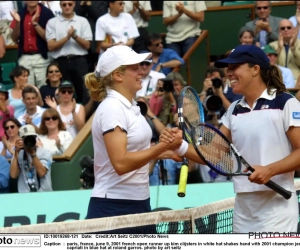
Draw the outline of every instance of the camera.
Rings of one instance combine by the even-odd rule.
[[[26,136],[23,138],[23,142],[26,148],[34,148],[36,145],[36,136],[34,135],[28,135],[30,136]]]
[[[215,88],[219,89],[223,84],[222,80],[218,78],[213,78],[212,80],[211,78],[212,84],[214,87]]]
[[[204,99],[203,104],[206,110],[210,112],[218,112],[222,109],[223,105],[222,99],[218,96],[215,96],[211,87],[207,91],[207,97]],[[221,88],[223,85],[223,83],[221,79],[219,78],[214,78],[212,79],[211,79],[213,87],[217,89]]]
[[[85,156],[82,156],[79,162],[80,166],[81,166],[82,170],[80,177],[83,181],[82,187],[85,189],[88,189],[93,188],[95,180],[94,175],[94,161],[92,157],[87,155],[83,155]]]
[[[160,93],[161,92],[165,91],[166,92],[174,92],[173,80],[171,79],[166,78],[162,79],[158,79],[163,82],[163,87],[159,88]]]

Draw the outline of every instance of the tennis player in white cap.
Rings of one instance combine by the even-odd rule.
[[[182,141],[180,135],[173,138],[171,143],[159,143],[154,146],[150,147],[150,143],[152,136],[152,131],[146,120],[140,112],[140,108],[134,100],[137,91],[142,88],[142,72],[139,66],[139,63],[151,57],[151,53],[138,54],[128,47],[124,45],[120,45],[109,48],[105,51],[99,59],[95,73],[88,74],[85,78],[85,83],[90,92],[92,98],[97,101],[102,101],[95,114],[92,126],[92,134],[94,150],[94,164],[95,182],[88,208],[87,219],[130,214],[150,212],[149,175],[148,176],[149,162],[153,159],[159,157],[172,157],[179,161],[180,158],[167,150],[178,149]]]

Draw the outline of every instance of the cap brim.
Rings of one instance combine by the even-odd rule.
[[[23,134],[21,138],[23,138],[27,136],[38,136],[38,134],[34,133],[28,133],[24,135]]]
[[[63,85],[65,86],[60,86],[58,87],[59,89],[64,88],[74,88],[74,86],[72,85]]]
[[[137,54],[130,58],[128,58],[128,59],[125,63],[121,64],[125,66],[128,65],[132,65],[140,63],[146,60],[147,60],[152,57],[152,53],[143,53],[141,54]]]
[[[238,64],[243,63],[243,61],[231,58],[227,58],[219,60],[214,63],[214,66],[218,68],[224,68],[228,66],[228,64]]]

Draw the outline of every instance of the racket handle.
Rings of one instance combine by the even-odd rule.
[[[177,195],[180,197],[185,197],[186,192],[186,188],[188,175],[188,166],[185,164],[184,163],[181,167],[180,174],[178,190]]]
[[[282,196],[286,199],[287,199],[287,200],[291,198],[292,194],[291,192],[285,189],[272,181],[270,181],[265,184],[265,185]]]
[[[270,180],[270,181],[265,184],[268,187],[282,196],[286,199],[287,199],[287,200],[291,198],[292,193],[289,191],[280,186],[274,182]],[[246,165],[248,169],[252,172],[253,172],[256,170],[250,166],[244,159],[243,161],[244,165]]]

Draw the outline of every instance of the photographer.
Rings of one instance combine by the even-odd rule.
[[[231,103],[242,98],[242,96],[233,93],[231,88],[229,85],[229,79],[227,79],[223,70],[219,68],[213,66],[209,66],[206,71],[206,78],[203,85],[203,89],[200,95],[200,98],[207,110],[208,111],[213,111],[210,113],[215,113],[219,112],[221,117],[226,110],[227,110]],[[209,100],[211,96],[215,96]],[[210,107],[207,106],[212,106]]]
[[[165,125],[173,123],[173,115],[176,111],[176,101],[173,92],[174,92],[174,88],[172,80],[167,78],[163,78],[165,79],[160,79],[157,84],[156,91],[155,91],[150,99],[150,109],[153,110],[153,113],[158,116],[163,124]]]
[[[36,141],[37,135],[33,126],[31,125],[24,125],[19,129],[20,139],[17,140],[15,146],[15,154],[13,158],[11,163],[10,174],[11,179],[18,179],[17,184],[17,189],[19,193],[28,192],[35,192],[52,191],[51,172],[52,156],[50,151],[41,147],[36,147]]]

